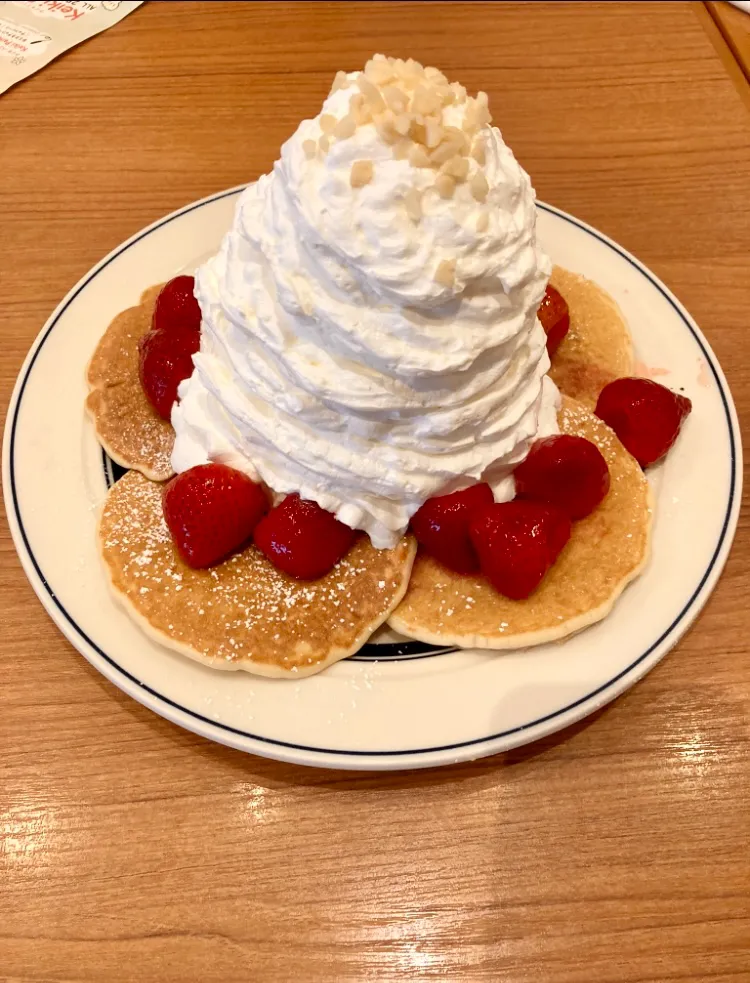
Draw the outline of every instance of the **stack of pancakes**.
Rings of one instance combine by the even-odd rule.
[[[149,330],[159,285],[144,292],[139,305],[118,314],[101,339],[86,373],[90,391],[86,403],[101,444],[114,461],[130,470],[108,493],[99,522],[99,540],[105,568],[115,595],[147,633],[166,646],[216,668],[246,671],[276,677],[309,675],[356,652],[384,621],[407,636],[434,644],[493,649],[519,648],[559,640],[605,617],[624,587],[641,572],[648,558],[652,512],[649,486],[640,468],[611,430],[592,413],[599,392],[610,380],[633,373],[633,353],[628,329],[615,302],[593,282],[557,267],[550,280],[569,304],[570,330],[553,357],[550,375],[564,395],[559,420],[561,432],[584,437],[598,445],[610,468],[611,491],[593,514],[574,524],[572,537],[536,593],[519,602],[502,597],[480,577],[454,574],[417,549],[409,534],[391,550],[375,550],[365,535],[327,576],[315,582],[298,582],[280,572],[252,545],[209,570],[192,570],[178,556],[161,513],[161,483],[172,476],[170,457],[175,432],[157,415],[143,393],[138,372],[138,340]]]

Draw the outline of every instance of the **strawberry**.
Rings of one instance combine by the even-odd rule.
[[[264,489],[243,473],[218,462],[194,467],[176,476],[165,487],[162,498],[164,517],[178,552],[186,563],[193,568],[204,568],[219,562],[248,541],[256,526],[268,509],[269,503]]]
[[[535,591],[569,539],[571,531],[571,522],[567,515],[553,506],[535,502],[514,500],[510,502],[494,504],[476,515],[470,525],[470,536],[479,557],[482,572],[498,592],[511,599],[520,600],[528,597]]]
[[[599,396],[595,412],[615,433],[625,447],[639,463],[644,469],[661,459],[673,445],[680,431],[682,423],[691,411],[693,405],[689,399],[649,379],[628,377],[618,379],[604,387]]]
[[[191,375],[193,371],[192,353],[199,351],[201,335],[197,332],[180,332],[174,333],[164,330],[151,330],[139,340],[139,375],[143,389],[149,401],[159,415],[169,421],[172,407],[177,398],[177,390],[180,382]]]
[[[526,458],[514,471],[517,498],[549,503],[562,509],[571,519],[581,519],[593,511],[608,493],[610,485],[610,476],[607,463],[596,445],[582,437],[563,434],[538,440],[533,444]]]
[[[272,564],[285,573],[298,579],[307,580],[317,579],[329,572],[351,547],[356,536],[355,531],[339,521],[315,502],[303,500],[295,493],[288,496],[262,519],[255,530],[254,539],[256,545]]]
[[[431,498],[424,503],[411,519],[411,528],[420,545],[424,550],[450,569],[462,574],[470,574],[479,570],[479,561],[469,536],[469,525],[472,515],[478,510],[493,504],[493,495],[489,485],[481,483],[451,494]]]
[[[152,318],[152,330],[199,332],[202,312],[194,295],[194,276],[180,275],[165,283],[157,298]]]
[[[568,332],[570,325],[570,320],[568,304],[556,288],[548,284],[537,314],[547,336],[547,348],[550,358],[552,356]]]
[[[184,275],[171,279],[161,290],[157,298],[152,318],[152,329],[139,340],[139,375],[144,392],[157,413],[163,418],[169,420],[172,406],[177,398],[177,389],[180,382],[191,375],[193,370],[192,354],[199,350],[201,314],[199,305],[194,296],[194,277]]]

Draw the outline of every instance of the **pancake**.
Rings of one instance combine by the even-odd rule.
[[[349,553],[324,578],[309,582],[296,581],[280,572],[252,545],[208,570],[193,570],[178,557],[160,507],[163,487],[133,470],[124,475],[110,490],[103,507],[98,530],[100,548],[110,584],[120,602],[147,634],[167,647],[215,669],[241,670],[265,676],[298,678],[315,673],[356,652],[397,606],[406,590],[416,550],[416,542],[408,535],[391,550],[374,550],[366,536],[359,536]]]
[[[503,649],[528,647],[561,639],[604,618],[628,583],[642,571],[648,561],[652,515],[651,491],[640,467],[618,440],[614,433],[585,407],[565,396],[559,418],[561,432],[588,438],[599,447],[610,469],[611,485],[609,493],[593,513],[574,524],[570,540],[534,595],[518,602],[501,596],[481,577],[455,574],[421,551],[415,561],[407,593],[388,621],[391,628],[423,642],[472,648]]]
[[[171,424],[156,413],[144,393],[140,382],[138,340],[150,330],[155,302],[162,285],[155,285],[144,292],[138,306],[127,309],[116,316],[102,337],[87,368],[86,377],[90,389],[85,406],[94,423],[98,440],[112,459],[125,468],[135,469],[153,480],[165,480],[172,475],[171,456],[175,435]]]
[[[550,376],[564,394],[593,409],[602,388],[614,379],[634,374],[634,360],[630,334],[618,305],[602,288],[584,277],[555,266],[550,281],[568,303],[570,315],[570,329],[553,356]]]

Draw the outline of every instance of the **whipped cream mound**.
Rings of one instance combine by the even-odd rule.
[[[201,347],[192,377],[182,383],[171,419],[177,434],[172,461],[176,471],[219,459],[264,482],[278,495],[295,492],[320,504],[350,526],[367,532],[376,548],[392,547],[406,530],[410,517],[426,499],[485,479],[500,502],[514,497],[512,472],[537,437],[557,432],[558,393],[550,379],[544,332],[536,315],[552,267],[536,242],[534,193],[530,181],[492,124],[485,92],[473,97],[434,68],[377,54],[361,73],[339,73],[318,117],[302,122],[270,172],[244,190],[219,252],[196,271],[196,294],[202,310]]]

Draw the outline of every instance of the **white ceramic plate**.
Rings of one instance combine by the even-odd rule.
[[[142,289],[193,267],[216,247],[229,224],[240,189],[229,190],[175,212],[130,239],[98,264],[67,296],[41,331],[20,373],[8,413],[3,454],[3,483],[10,526],[23,566],[44,607],[72,644],[107,678],[144,705],[191,731],[246,751],[303,764],[358,769],[400,769],[440,765],[487,755],[538,739],[584,717],[630,687],[673,647],[703,606],[724,565],[735,530],[740,501],[741,448],[735,411],[721,369],[700,331],[672,294],[640,263],[600,233],[550,206],[539,204],[540,237],[555,262],[593,278],[618,300],[631,327],[639,359],[671,387],[684,390],[693,401],[693,412],[674,451],[652,474],[657,500],[652,562],[642,577],[626,591],[608,620],[561,644],[507,654],[466,651],[431,653],[429,646],[384,647],[338,664],[318,676],[292,683],[212,670],[165,650],[146,638],[109,596],[95,545],[95,516],[112,475],[84,412],[84,368],[105,327],[116,313],[137,301]]]

